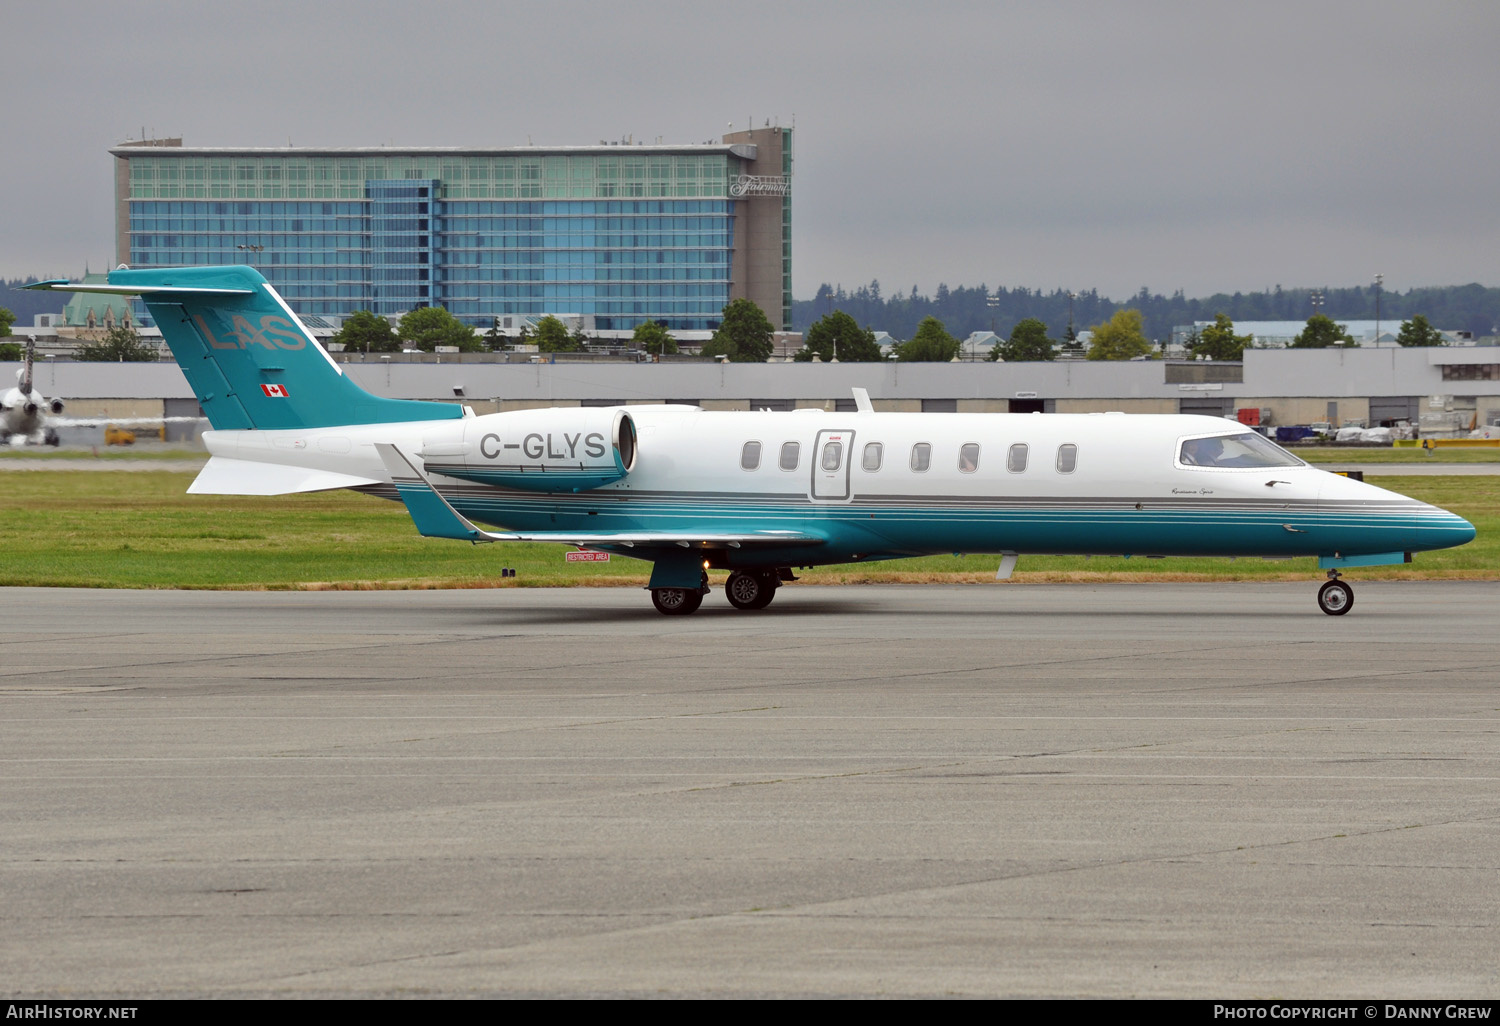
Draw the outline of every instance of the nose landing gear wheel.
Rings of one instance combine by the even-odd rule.
[[[667,588],[656,588],[651,591],[652,601],[658,611],[666,615],[688,615],[696,611],[701,606],[703,594],[699,589]]]
[[[1321,587],[1318,593],[1318,606],[1326,614],[1334,616],[1343,615],[1349,611],[1352,606],[1354,600],[1352,588],[1347,584],[1338,580],[1330,580]]]
[[[774,574],[762,573],[753,574],[737,571],[726,581],[725,592],[730,602],[736,609],[747,610],[762,609],[769,605],[780,582]]]

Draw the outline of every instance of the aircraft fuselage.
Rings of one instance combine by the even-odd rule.
[[[521,410],[477,417],[451,404],[378,397],[353,384],[261,274],[245,266],[113,270],[107,284],[45,281],[27,288],[141,296],[215,429],[203,437],[212,455],[190,492],[267,495],[350,487],[401,501],[422,535],[475,542],[546,541],[625,554],[652,562],[649,590],[661,613],[691,614],[708,591],[708,568],[730,569],[725,594],[737,609],[763,609],[796,566],[867,561],[946,552],[1002,552],[1002,576],[1022,553],[1315,557],[1330,577],[1318,594],[1323,612],[1342,616],[1354,600],[1339,568],[1405,562],[1413,552],[1464,544],[1475,532],[1463,518],[1423,502],[1315,470],[1248,429],[1215,417],[880,413],[854,388],[855,412],[714,412],[687,405]]]
[[[243,460],[313,468],[368,480],[361,490],[396,498],[372,444],[389,440],[421,458],[441,494],[468,519],[516,532],[747,532],[775,526],[817,536],[819,544],[786,549],[724,547],[709,554],[710,565],[731,568],[849,562],[951,552],[997,552],[1159,556],[1349,556],[1411,552],[1461,544],[1474,536],[1467,521],[1429,504],[1295,462],[1277,466],[1191,466],[1182,462],[1182,445],[1191,439],[1247,432],[1227,420],[1196,416],[764,412],[721,412],[637,405],[626,409],[637,435],[633,466],[615,480],[574,491],[558,474],[563,464],[589,470],[586,457],[604,449],[586,416],[613,414],[604,410],[515,411],[441,423],[372,425],[295,431],[209,432],[204,437],[212,453]],[[512,488],[489,480],[518,481],[529,465],[532,485]],[[644,556],[638,546],[589,545]]]

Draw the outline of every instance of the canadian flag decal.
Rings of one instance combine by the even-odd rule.
[[[286,386],[279,384],[262,384],[261,388],[264,394],[269,397],[286,398],[289,394]]]

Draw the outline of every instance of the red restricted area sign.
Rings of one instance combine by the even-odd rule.
[[[565,555],[566,562],[609,562],[611,553],[605,552],[583,551],[567,551]]]

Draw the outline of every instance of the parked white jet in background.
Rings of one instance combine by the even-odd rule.
[[[58,445],[58,435],[49,422],[49,416],[61,415],[65,404],[59,399],[48,400],[35,391],[33,376],[35,337],[29,337],[25,348],[24,363],[17,373],[17,385],[0,396],[0,444],[19,446],[30,444]]]
[[[350,382],[264,278],[247,266],[112,271],[107,286],[45,282],[29,287],[142,296],[214,428],[203,436],[212,457],[189,491],[219,494],[276,494],[346,488],[403,501],[421,534],[479,542],[521,540],[563,543],[650,560],[652,601],[663,614],[691,614],[707,592],[708,569],[728,569],[727,596],[738,609],[762,609],[797,566],[873,561],[948,552],[999,553],[1004,576],[1022,553],[1182,556],[1316,557],[1329,578],[1319,591],[1319,607],[1333,616],[1349,611],[1354,595],[1339,569],[1407,562],[1412,552],[1461,545],[1475,537],[1472,525],[1444,509],[1315,469],[1241,425],[1201,416],[877,413],[860,390],[857,413],[707,412],[694,407],[564,408],[479,415],[458,405],[377,398]]]

